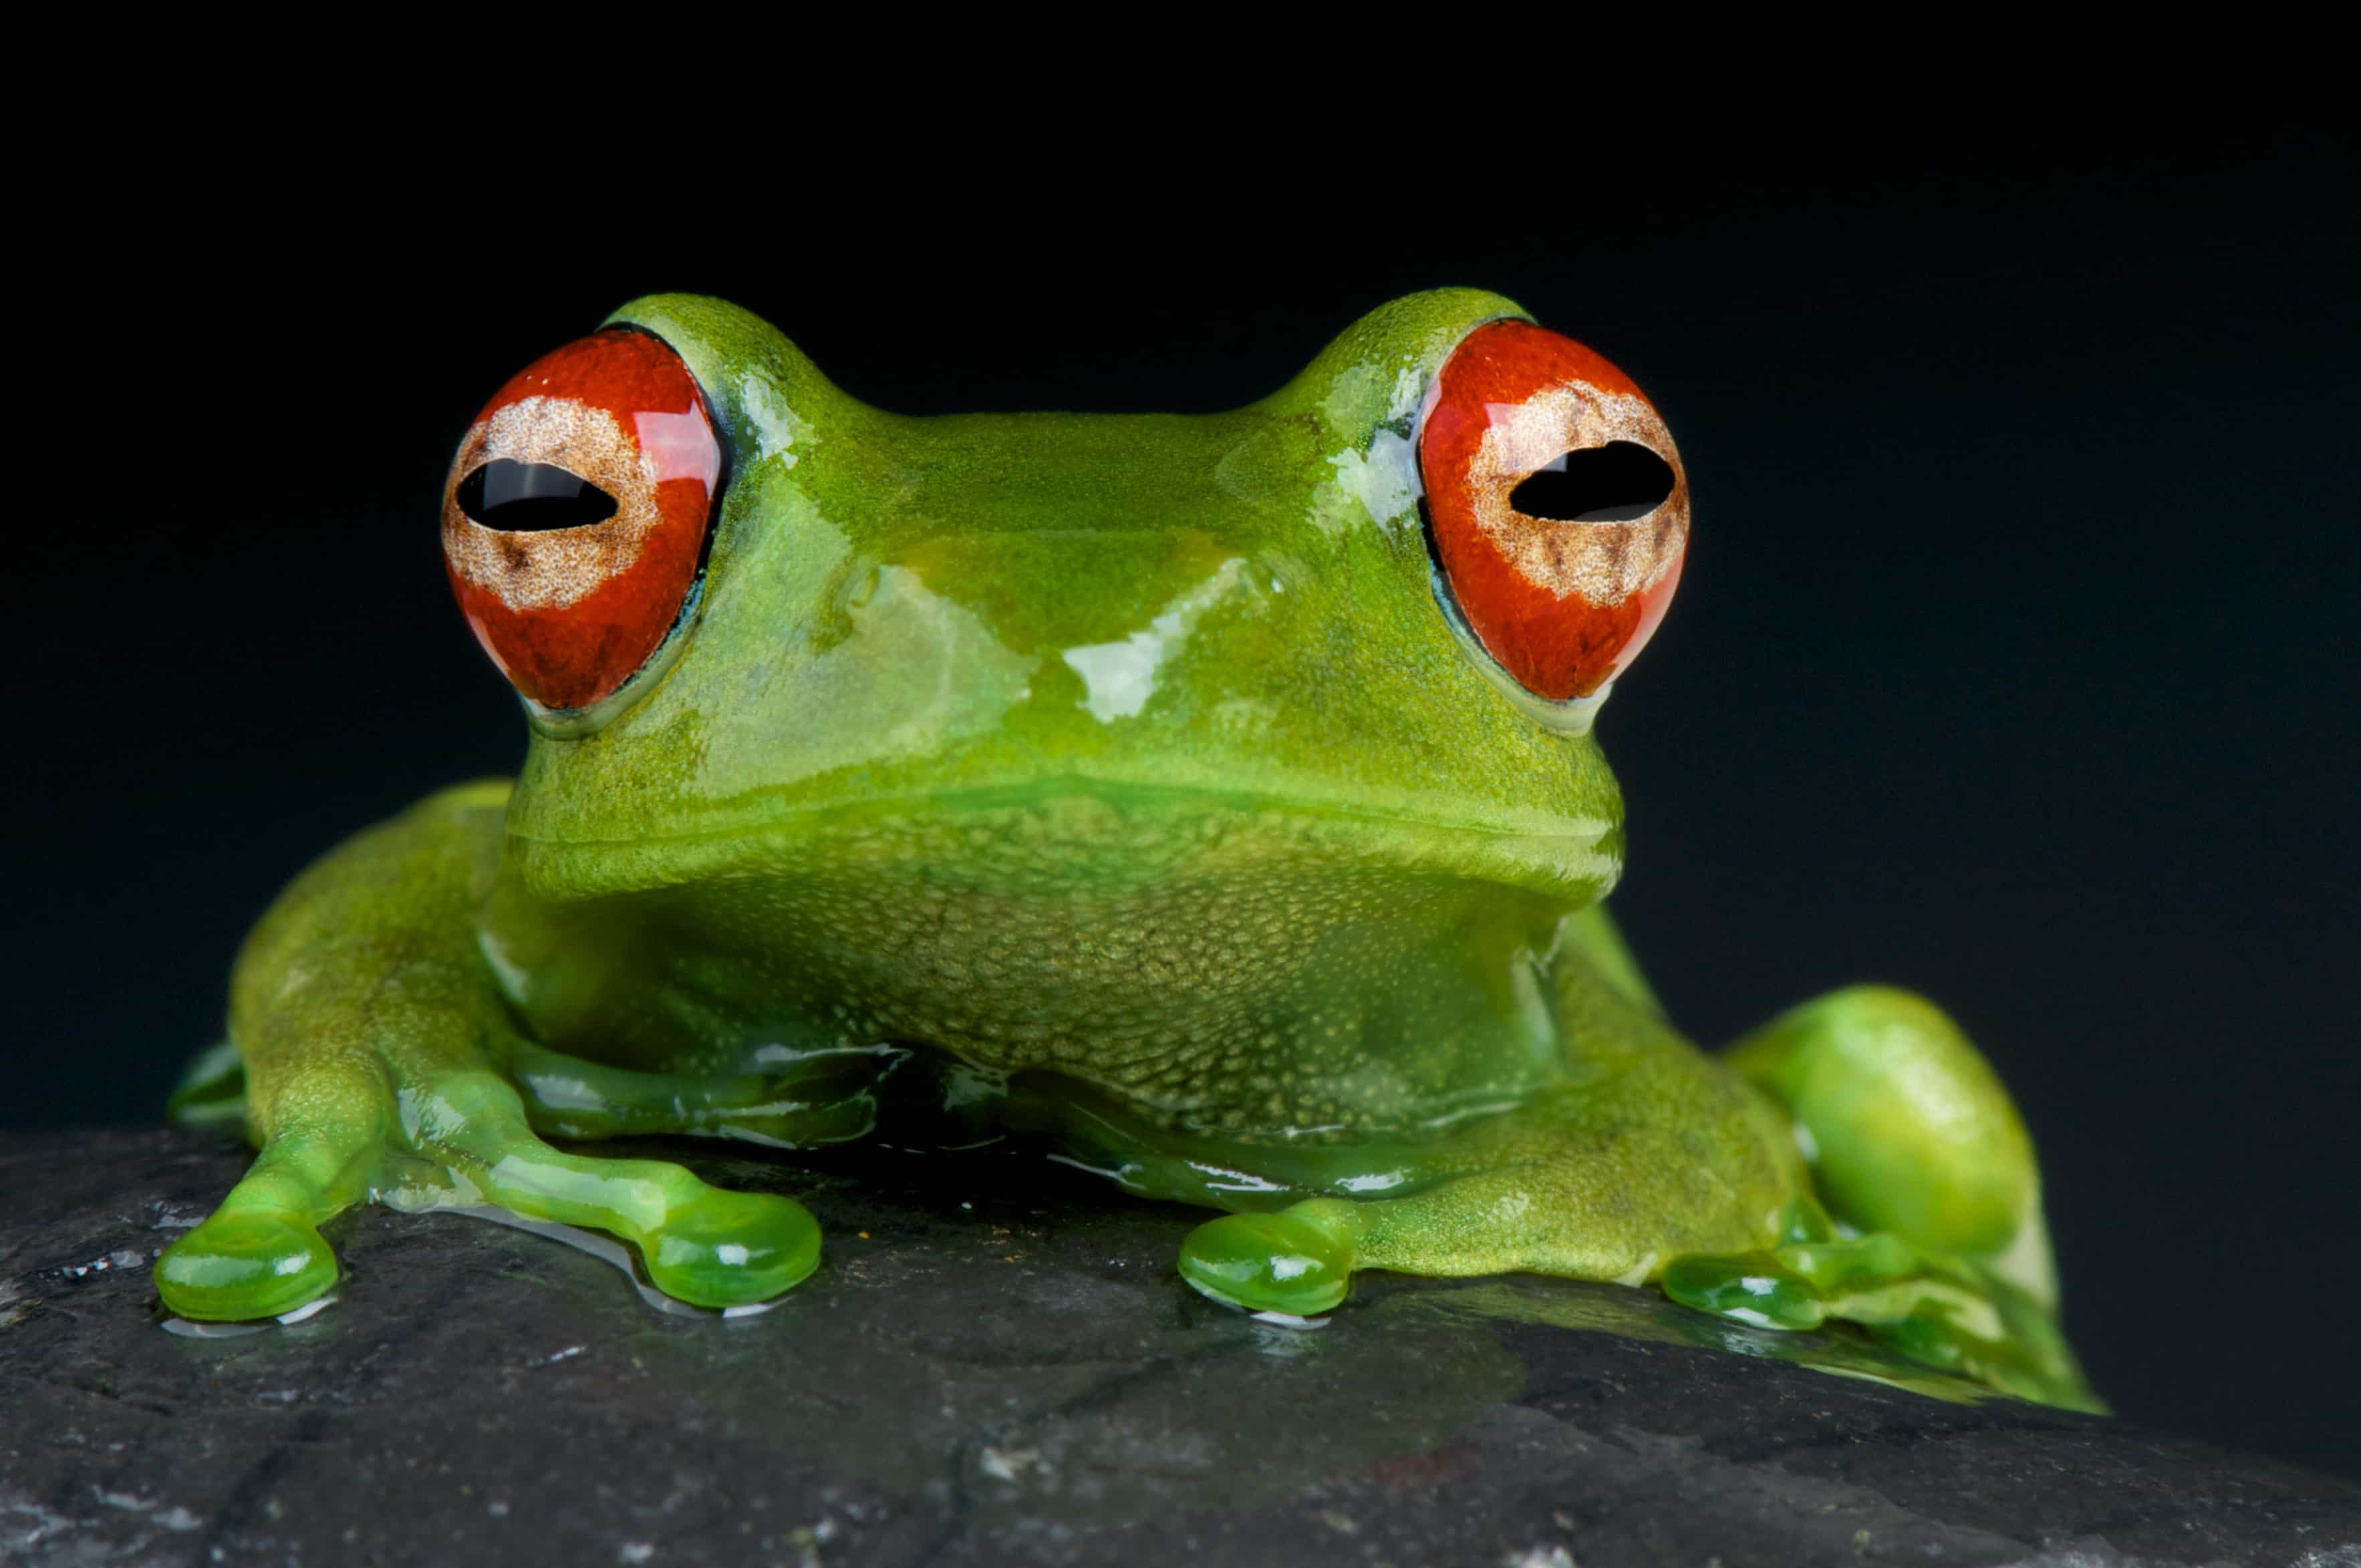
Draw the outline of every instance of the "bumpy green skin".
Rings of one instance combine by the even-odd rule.
[[[1990,1070],[1938,1012],[1901,992],[1850,992],[1799,1010],[1718,1061],[1673,1034],[1598,904],[1621,870],[1620,797],[1597,747],[1506,696],[1439,611],[1415,501],[1414,422],[1442,360],[1476,324],[1522,313],[1497,295],[1444,290],[1373,312],[1271,399],[1220,416],[892,416],[847,398],[770,326],[718,301],[660,295],[616,315],[664,339],[696,371],[726,433],[730,465],[700,605],[656,662],[585,725],[539,716],[521,779],[451,790],[338,849],[293,883],[250,938],[235,975],[229,1031],[244,1067],[254,1172],[157,1266],[163,1299],[192,1318],[282,1313],[335,1279],[319,1223],[368,1195],[412,1207],[486,1201],[626,1236],[663,1289],[708,1306],[763,1300],[816,1266],[818,1231],[794,1203],[708,1189],[677,1166],[561,1154],[541,1138],[685,1132],[802,1146],[866,1135],[881,1075],[916,1048],[961,1124],[1032,1129],[1135,1190],[1231,1210],[1191,1236],[1180,1267],[1199,1290],[1252,1309],[1312,1315],[1334,1306],[1362,1266],[1457,1276],[1524,1269],[1633,1283],[1751,1323],[1854,1319],[1926,1360],[2051,1403],[2092,1402],[2056,1329],[2032,1150]],[[195,1082],[181,1103],[222,1112],[236,1085]]]

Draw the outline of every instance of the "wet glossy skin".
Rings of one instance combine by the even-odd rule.
[[[1418,442],[1440,370],[1484,323],[1522,315],[1497,295],[1444,290],[1373,312],[1273,397],[1228,415],[896,417],[847,399],[771,327],[719,302],[661,295],[614,318],[669,345],[695,377],[727,458],[701,588],[662,646],[620,689],[577,711],[538,707],[521,778],[451,790],[340,848],[300,878],[255,931],[233,981],[230,1057],[195,1076],[184,1106],[234,1103],[264,1150],[251,1176],[158,1266],[166,1302],[191,1318],[266,1317],[319,1296],[336,1275],[318,1223],[368,1194],[409,1206],[487,1202],[624,1235],[667,1292],[711,1307],[763,1300],[812,1272],[820,1237],[796,1204],[708,1188],[676,1166],[559,1152],[540,1138],[690,1132],[796,1146],[867,1135],[885,1081],[930,1083],[945,1144],[1020,1128],[1139,1191],[1234,1211],[1200,1227],[1179,1262],[1189,1285],[1245,1307],[1307,1315],[1333,1307],[1359,1266],[1460,1275],[1526,1269],[1642,1284],[1749,1323],[1797,1326],[1848,1317],[1925,1361],[2049,1402],[2091,1402],[2057,1329],[2033,1156],[2004,1091],[1941,1014],[1906,993],[1861,988],[1809,1003],[1719,1059],[1674,1035],[1598,904],[1622,870],[1621,801],[1587,724],[1603,654],[1575,639],[1547,701],[1486,653],[1490,598],[1455,605],[1421,521]]]

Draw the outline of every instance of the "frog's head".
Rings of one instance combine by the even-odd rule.
[[[1364,316],[1277,394],[1224,415],[894,415],[842,394],[771,325],[721,302],[676,294],[642,299],[510,383],[470,432],[452,471],[443,524],[451,578],[478,637],[522,693],[535,736],[511,816],[511,856],[537,888],[573,895],[809,870],[830,854],[924,860],[936,876],[959,876],[970,843],[1000,878],[1133,880],[1273,856],[1281,839],[1340,866],[1377,864],[1586,903],[1620,869],[1620,799],[1588,730],[1609,684],[1652,633],[1678,577],[1688,522],[1677,452],[1652,406],[1615,367],[1492,294],[1450,289],[1406,297]]]

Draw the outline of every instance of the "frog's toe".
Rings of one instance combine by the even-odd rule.
[[[1664,1268],[1660,1283],[1666,1295],[1682,1305],[1751,1326],[1785,1330],[1804,1330],[1818,1327],[1827,1313],[1819,1293],[1809,1282],[1790,1271],[1776,1258],[1763,1253],[1722,1255],[1695,1255],[1677,1258]]]
[[[1667,1296],[1684,1305],[1753,1327],[1800,1331],[1841,1319],[1913,1362],[1977,1381],[2016,1397],[2069,1409],[2103,1410],[2046,1306],[2007,1280],[1971,1261],[1927,1254],[1902,1238],[1883,1234],[1852,1238],[1793,1241],[1770,1252],[1678,1257],[1664,1268],[1660,1282]]]
[[[1249,1310],[1311,1316],[1333,1310],[1345,1296],[1354,1263],[1359,1218],[1349,1202],[1326,1199],[1306,1201],[1277,1212],[1230,1214],[1198,1226],[1183,1243],[1178,1267],[1183,1279],[1200,1292],[1218,1301]]]
[[[316,1228],[300,1215],[283,1212],[225,1210],[187,1234],[159,1256],[153,1276],[165,1306],[184,1318],[204,1321],[236,1321],[276,1317],[319,1297],[335,1284],[339,1272],[334,1253]]]
[[[670,1162],[578,1156],[549,1146],[532,1132],[516,1089],[492,1074],[452,1075],[438,1086],[444,1102],[458,1113],[443,1146],[484,1199],[531,1218],[602,1230],[639,1245],[650,1281],[665,1294],[697,1306],[719,1309],[745,1305],[775,1296],[807,1277],[818,1263],[821,1233],[807,1210],[783,1196],[714,1189],[683,1167]]]
[[[708,1189],[693,1200],[670,1211],[661,1224],[642,1239],[642,1254],[651,1281],[666,1294],[694,1305],[718,1309],[760,1302],[793,1288],[815,1271],[822,1247],[818,1224],[803,1206],[782,1196]]]

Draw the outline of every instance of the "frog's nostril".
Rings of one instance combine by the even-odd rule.
[[[1601,446],[1571,451],[1521,481],[1509,497],[1510,508],[1527,517],[1555,521],[1584,522],[1631,522],[1648,515],[1671,495],[1676,479],[1673,470],[1658,455],[1635,442],[1615,441]]]
[[[617,499],[589,481],[556,465],[495,458],[475,468],[461,480],[453,496],[462,512],[476,524],[504,532],[536,532],[595,525],[613,517],[618,510]]]

